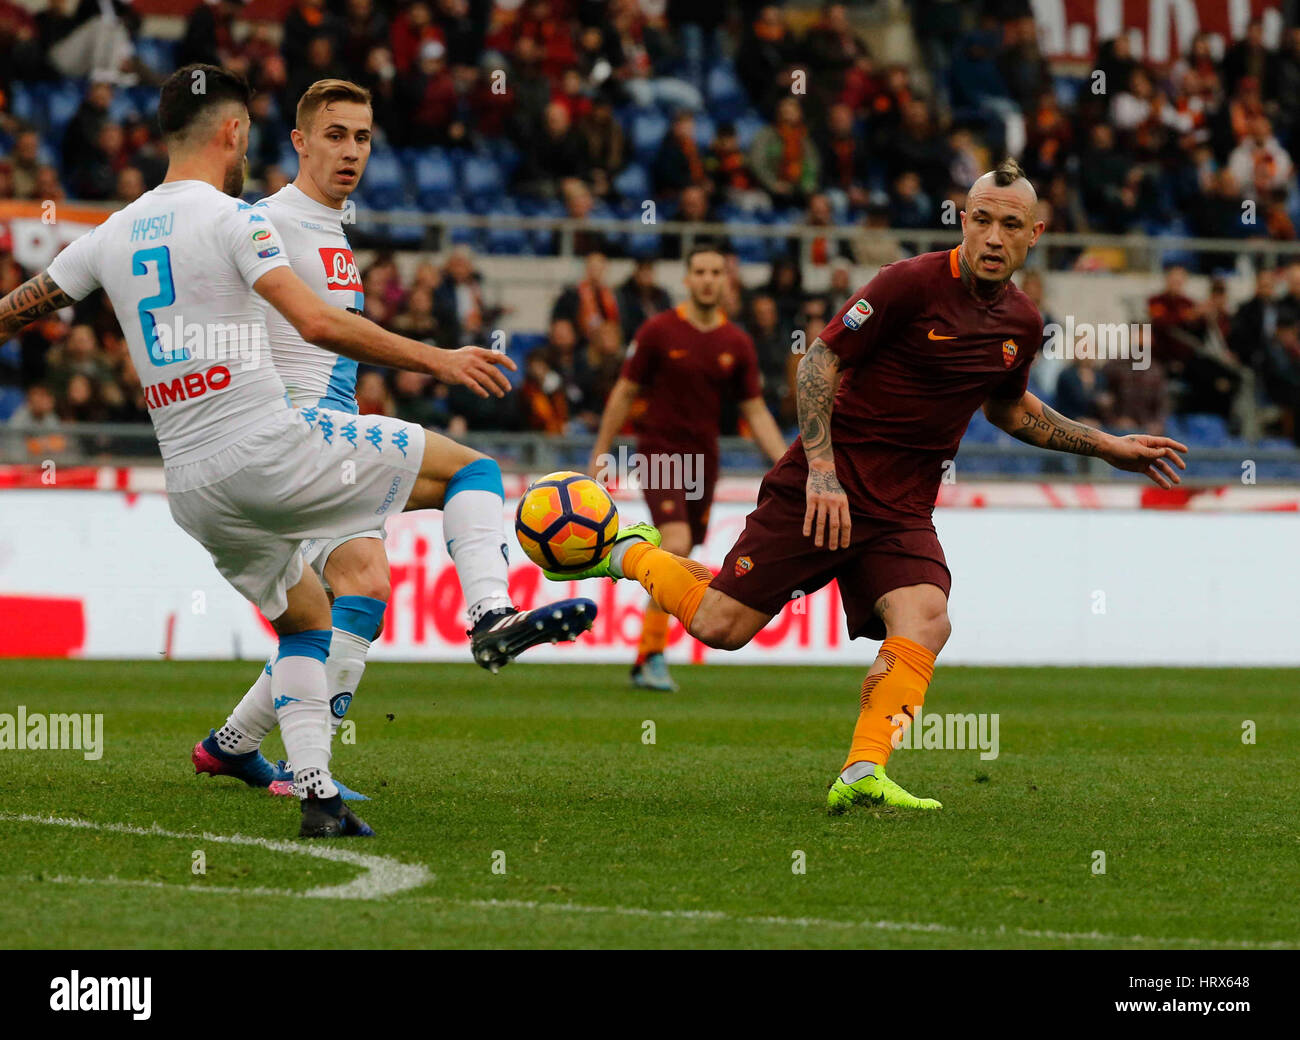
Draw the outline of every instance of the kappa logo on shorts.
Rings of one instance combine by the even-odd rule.
[[[741,577],[750,572],[753,568],[753,560],[747,555],[738,558],[735,563],[734,570],[737,577]]]
[[[861,298],[845,313],[842,320],[844,325],[852,330],[857,330],[873,313],[873,307],[865,298]]]
[[[1014,362],[1018,352],[1018,347],[1013,339],[1008,339],[1002,343],[1002,352],[1004,363],[1009,368]]]

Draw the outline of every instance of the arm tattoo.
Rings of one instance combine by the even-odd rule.
[[[837,358],[821,339],[817,338],[799,364],[796,383],[798,419],[805,455],[810,462],[817,460],[833,461],[830,427],[831,411],[840,376]]]
[[[1100,452],[1097,436],[1099,431],[1082,423],[1066,418],[1046,404],[1041,404],[1041,414],[1035,414],[1027,409],[1022,412],[1020,419],[1021,428],[1009,431],[1015,438],[1031,445],[1084,456],[1098,456]]]
[[[75,301],[59,288],[47,271],[43,272],[24,283],[0,300],[0,335],[6,338],[48,313],[66,306]]]

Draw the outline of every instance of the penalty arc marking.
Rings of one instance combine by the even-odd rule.
[[[324,899],[367,900],[379,899],[423,886],[435,880],[435,876],[423,865],[405,863],[385,857],[361,853],[331,845],[304,842],[299,843],[235,834],[228,835],[170,831],[157,826],[148,827],[25,814],[0,813],[0,820],[135,835],[255,847],[274,852],[337,862],[360,868],[363,872],[348,882],[302,890],[257,887],[213,886],[197,884],[172,884],[142,880],[134,881],[112,877],[95,878],[73,877],[45,878],[56,883],[94,884],[98,883],[150,887],[164,887],[223,894],[269,895]]]

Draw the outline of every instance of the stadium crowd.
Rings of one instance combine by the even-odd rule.
[[[159,78],[186,61],[213,61],[246,73],[256,88],[249,156],[255,196],[276,190],[296,172],[287,136],[296,99],[314,79],[335,75],[360,80],[373,94],[378,146],[357,198],[367,208],[589,217],[637,216],[650,198],[665,218],[795,224],[829,229],[804,251],[782,238],[724,241],[733,274],[727,309],[756,340],[771,409],[788,426],[794,419],[790,380],[796,331],[811,339],[852,289],[846,263],[881,264],[905,253],[874,228],[937,229],[993,154],[1016,153],[1039,187],[1041,214],[1053,230],[1293,239],[1300,212],[1294,165],[1300,141],[1300,27],[1289,26],[1271,50],[1260,22],[1220,53],[1201,35],[1175,63],[1159,69],[1135,59],[1124,35],[1102,43],[1096,62],[1102,81],[1054,76],[1040,52],[1028,0],[910,0],[925,68],[879,62],[842,3],[805,9],[745,0],[297,0],[279,26],[247,20],[239,0],[198,0],[177,41],[149,39],[127,0],[52,0],[40,15],[0,0],[0,198],[129,202],[161,179],[167,161],[150,120]],[[1158,363],[1142,374],[1088,362],[1039,364],[1039,389],[1082,417],[1158,430],[1170,414],[1211,414],[1239,433],[1243,396],[1259,400],[1274,431],[1294,438],[1300,394],[1300,265],[1258,273],[1257,295],[1232,314],[1218,285],[1200,302],[1186,295],[1186,265],[1208,274],[1235,268],[1235,255],[1174,257],[1165,291],[1150,302]],[[362,372],[360,406],[451,429],[590,430],[638,321],[672,303],[655,283],[649,258],[681,256],[677,236],[579,233],[573,246],[586,257],[584,277],[558,297],[546,331],[514,338],[522,370],[518,409],[487,406],[412,376]],[[80,305],[71,325],[51,319],[0,349],[1,416],[21,401],[12,422],[143,421],[147,415],[115,321],[102,302]],[[377,322],[445,345],[479,341],[497,317],[474,267],[474,251],[550,254],[555,236],[466,232],[404,283],[378,235],[379,256],[365,271],[367,311]],[[830,269],[829,292],[804,293],[802,271],[808,263]],[[609,284],[605,259],[624,255],[638,260],[626,282]],[[3,292],[26,277],[0,240]],[[1057,249],[1051,267],[1104,264],[1098,257]],[[742,284],[741,261],[771,264],[765,284]],[[1026,287],[1041,294],[1042,279],[1030,271]]]

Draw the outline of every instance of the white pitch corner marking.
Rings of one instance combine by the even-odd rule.
[[[424,865],[404,863],[385,857],[361,853],[335,846],[304,842],[300,843],[235,834],[229,835],[169,831],[156,825],[148,827],[25,814],[0,813],[0,820],[146,836],[248,846],[281,853],[339,862],[360,868],[364,872],[348,882],[303,890],[165,883],[114,878],[53,877],[45,880],[57,883],[99,883],[143,887],[163,887],[224,894],[274,895],[305,898],[363,900],[379,899],[423,886],[436,879]]]

